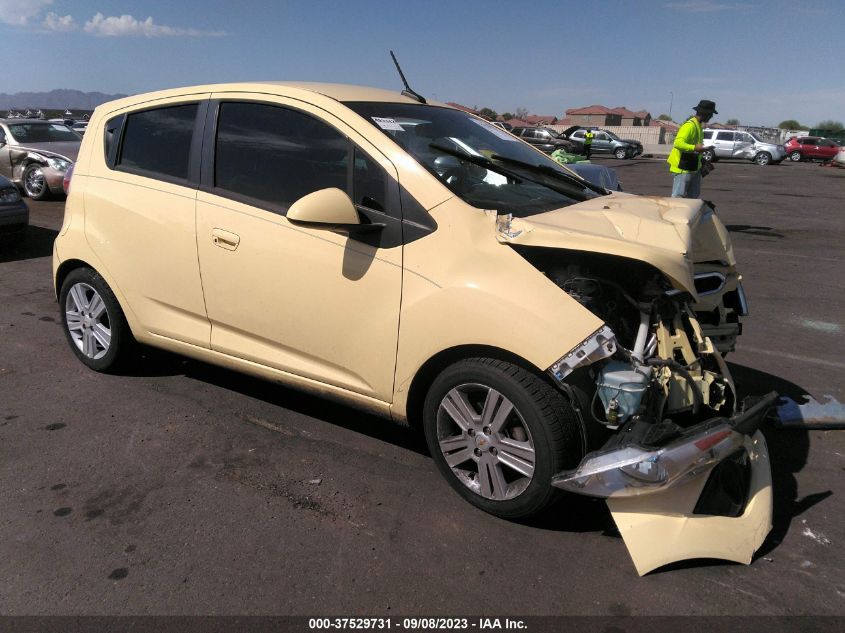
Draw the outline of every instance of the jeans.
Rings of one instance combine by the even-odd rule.
[[[672,191],[671,197],[696,198],[700,198],[701,177],[700,172],[679,173],[674,175]]]

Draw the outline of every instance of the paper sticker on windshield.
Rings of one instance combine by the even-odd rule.
[[[60,124],[51,124],[51,128],[55,130],[61,131],[65,131],[68,129],[66,125]]]
[[[383,130],[400,131],[405,131],[394,119],[390,118],[375,117],[371,117],[374,122]]]
[[[517,141],[517,139],[498,127],[488,122],[473,118],[470,118],[471,121],[481,126],[486,130],[493,133],[494,135],[503,140],[510,141]]]

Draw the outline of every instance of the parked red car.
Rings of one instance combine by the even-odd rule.
[[[838,144],[827,138],[811,136],[805,136],[803,137],[791,137],[784,145],[787,154],[792,161],[809,160],[815,159],[820,160],[832,160],[840,148]]]

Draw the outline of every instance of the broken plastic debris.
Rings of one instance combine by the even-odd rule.
[[[841,403],[831,396],[825,395],[826,402],[819,402],[809,396],[806,403],[800,404],[787,397],[781,397],[781,403],[777,408],[777,416],[775,420],[775,425],[784,428],[821,429],[845,429],[845,404]]]
[[[316,479],[309,480],[308,483],[311,484],[319,485],[322,481],[322,479],[320,478],[314,478]]]

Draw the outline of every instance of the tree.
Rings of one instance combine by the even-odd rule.
[[[817,124],[816,128],[827,131],[831,132],[835,132],[842,131],[845,127],[842,122],[831,120],[824,120]]]
[[[514,118],[514,114],[509,112],[506,112],[501,115],[502,119],[506,121]]]
[[[739,120],[735,118],[730,118],[732,119],[728,119],[726,122],[727,125],[733,125],[735,126],[740,124]]]
[[[657,118],[658,120],[667,121],[672,121],[672,117],[667,114],[663,113],[664,114],[660,114]]]
[[[809,129],[805,126],[800,124],[797,120],[790,119],[782,121],[778,124],[778,128],[788,130],[800,130]]]
[[[483,107],[478,111],[480,115],[486,119],[491,120],[491,121],[496,119],[498,115],[495,111],[487,107]]]
[[[526,108],[522,107],[518,107],[515,112],[515,117],[519,119],[524,119],[527,115],[528,117],[528,111]]]

